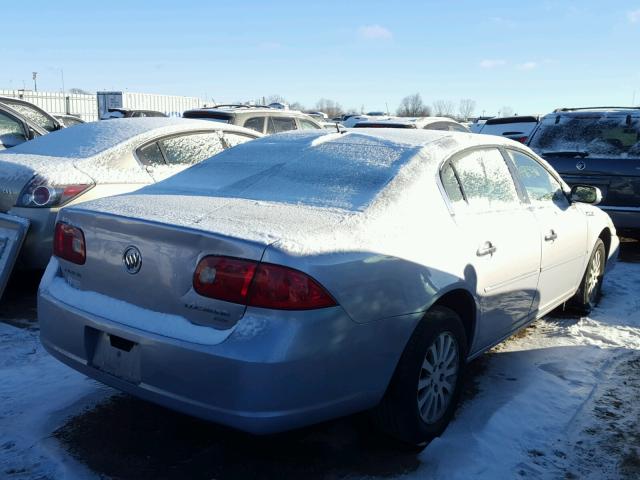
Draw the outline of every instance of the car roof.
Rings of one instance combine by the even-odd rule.
[[[143,117],[141,118],[126,118],[105,120],[80,124],[71,129],[63,129],[35,139],[12,148],[10,153],[33,155],[41,155],[63,157],[86,158],[100,153],[144,135],[152,136],[176,133],[193,130],[217,130],[234,131],[255,137],[261,136],[257,132],[237,126],[201,120],[195,120],[176,117]]]
[[[558,108],[553,111],[552,114],[569,114],[592,113],[601,113],[614,114],[618,113],[622,115],[634,114],[632,115],[640,114],[640,107],[626,107],[606,106],[601,107],[586,107],[564,108]]]
[[[309,117],[309,115],[297,110],[285,110],[268,107],[238,106],[217,106],[215,107],[200,108],[187,110],[187,112],[205,112],[218,113],[231,114],[254,113],[264,113],[280,115],[288,115]]]

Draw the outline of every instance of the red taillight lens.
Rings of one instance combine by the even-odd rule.
[[[57,222],[55,227],[54,238],[54,255],[76,264],[83,265],[86,260],[86,254],[85,239],[82,230],[62,222]]]
[[[257,262],[250,261],[226,257],[221,257],[209,256],[202,259],[199,263],[194,274],[193,285],[196,292],[204,296],[215,298],[235,303],[246,304],[247,295],[251,281],[254,275],[257,264]]]
[[[335,306],[336,302],[314,279],[302,272],[282,266],[226,257],[209,256],[202,259],[199,263],[194,274],[193,284],[195,291],[203,296],[256,307],[291,310],[305,310]]]
[[[521,137],[517,137],[513,139],[521,143],[525,144],[527,142],[528,138],[527,136],[523,136]]]
[[[337,305],[333,299],[317,282],[307,275],[299,271],[272,264],[259,264],[257,271],[249,292],[249,305],[259,307],[276,309],[301,310],[330,307]]]

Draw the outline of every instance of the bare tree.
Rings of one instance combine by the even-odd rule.
[[[506,117],[513,116],[514,112],[513,108],[509,106],[504,106],[499,110],[498,115],[498,117]]]
[[[453,102],[448,100],[437,100],[433,102],[433,112],[435,116],[439,116],[452,117],[454,116],[455,107]]]
[[[293,110],[304,111],[305,109],[305,108],[301,103],[296,101],[297,102],[292,102],[289,106],[290,109]]]
[[[468,99],[461,99],[459,106],[459,115],[462,120],[466,121],[472,116],[476,106],[475,100],[466,98]]]
[[[430,108],[424,104],[420,93],[416,93],[405,97],[401,101],[396,113],[398,116],[405,117],[415,117],[430,116]]]
[[[262,98],[265,98],[265,105],[268,105],[272,103],[280,103],[285,104],[287,103],[286,99],[282,96],[278,94],[273,94]]]
[[[315,105],[316,110],[323,112],[327,114],[329,118],[332,118],[340,116],[344,113],[342,106],[337,102],[329,99],[321,98]]]

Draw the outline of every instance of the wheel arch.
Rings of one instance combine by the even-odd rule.
[[[454,311],[461,319],[467,338],[467,351],[470,352],[476,332],[477,316],[479,310],[474,297],[469,291],[464,288],[453,288],[440,295],[430,306],[425,313],[435,306],[444,306]]]

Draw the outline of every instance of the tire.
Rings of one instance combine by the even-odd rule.
[[[373,412],[375,422],[383,431],[408,445],[422,447],[443,432],[453,415],[459,398],[467,353],[467,339],[460,317],[451,309],[439,305],[430,309],[417,326],[402,355],[383,399]],[[435,368],[437,376],[430,372],[424,367]],[[455,376],[451,373],[445,376],[455,366]]]
[[[588,314],[599,302],[601,295],[602,281],[604,276],[606,261],[606,252],[603,241],[599,237],[595,244],[584,275],[578,290],[572,300],[572,305],[581,313]]]

